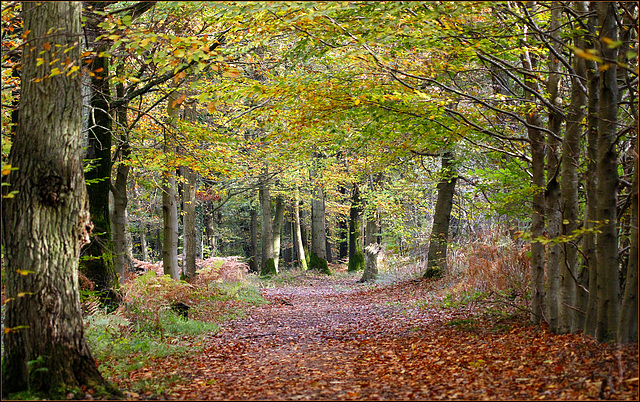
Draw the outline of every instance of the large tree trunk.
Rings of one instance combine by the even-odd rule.
[[[180,278],[180,268],[178,264],[177,254],[178,244],[178,222],[176,180],[174,176],[173,169],[167,167],[163,174],[163,183],[162,188],[164,232],[162,251],[164,275],[169,275],[176,280]],[[167,111],[169,123],[176,117],[177,111],[173,104],[178,98],[177,92],[173,91],[169,96],[167,100]],[[169,155],[176,150],[170,137],[171,133],[165,132],[164,147],[165,154]]]
[[[300,211],[299,190],[297,187],[295,191],[294,214],[294,231],[296,247],[295,247],[297,254],[297,258],[302,269],[303,270],[307,270],[307,265],[306,261],[305,250],[303,242],[300,219]]]
[[[563,143],[562,156],[561,189],[562,235],[567,236],[572,235],[580,227],[578,189],[579,185],[578,168],[580,163],[581,139],[587,101],[587,94],[581,89],[587,86],[585,58],[575,57],[573,63],[575,75],[571,77],[571,99],[567,117],[565,137]],[[560,295],[558,309],[558,333],[564,333],[573,332],[582,326],[576,319],[578,313],[573,308],[580,308],[576,306],[578,288],[576,282],[578,277],[577,240],[562,243],[561,253],[560,282]],[[586,2],[576,2],[575,11],[581,16],[587,13]],[[583,33],[577,33],[574,42],[576,47],[584,49]]]
[[[453,153],[450,151],[445,151],[442,156],[441,177],[440,181],[437,186],[438,190],[438,194],[434,214],[433,225],[431,234],[428,254],[427,269],[424,275],[426,277],[439,277],[447,271],[447,252],[449,232],[449,226],[457,177]]]
[[[596,338],[600,341],[616,340],[616,336],[620,307],[620,295],[617,228],[617,201],[618,167],[615,143],[617,131],[618,87],[616,79],[617,69],[616,65],[607,63],[608,68],[601,73],[600,88],[600,104],[598,132],[597,185],[597,220],[601,227],[596,237],[597,273],[597,309]],[[600,36],[609,38],[615,42],[618,38],[616,22],[616,3],[603,2],[598,4],[598,20],[601,27]],[[617,61],[618,47],[611,48],[605,44],[600,49],[604,59]]]
[[[65,54],[76,66],[80,64],[81,2],[23,2],[22,7],[26,37],[21,70],[22,80],[18,123],[8,162],[17,169],[9,174],[7,182],[17,193],[14,197],[3,200],[2,233],[5,270],[6,312],[4,323],[2,373],[2,395],[28,390],[37,393],[43,393],[52,399],[65,399],[68,391],[81,388],[96,389],[107,387],[109,392],[117,393],[102,377],[85,341],[78,286],[78,262],[81,244],[88,243],[90,224],[82,161],[82,101],[80,77],[76,74],[58,74],[34,83],[37,78],[47,77],[53,68],[63,69],[64,65],[54,63],[53,49],[68,49]],[[40,67],[36,63],[36,56],[45,60]],[[56,35],[48,34],[56,28]]]
[[[560,233],[562,214],[560,206],[560,185],[558,179],[558,175],[560,167],[558,150],[561,143],[557,138],[560,134],[563,117],[557,110],[549,109],[548,120],[548,127],[549,131],[546,150],[547,180],[545,196],[547,223],[546,227],[547,235],[550,239],[557,239]],[[552,332],[567,333],[569,328],[565,327],[560,332],[558,319],[560,299],[560,280],[561,248],[560,244],[553,242],[548,245],[547,252],[547,291],[546,295],[547,321]],[[549,74],[546,88],[549,95],[549,102],[558,109],[562,109],[562,101],[559,97],[560,67],[560,62],[551,51],[549,57]],[[562,50],[556,41],[559,37],[560,16],[561,10],[559,3],[554,1],[551,5],[550,34],[552,39],[550,46],[559,52]]]
[[[531,147],[532,183],[535,189],[532,198],[532,212],[531,235],[533,239],[541,238],[544,232],[545,200],[544,192],[545,186],[545,141],[544,136],[538,127],[542,127],[542,119],[536,108],[534,91],[540,93],[538,84],[534,72],[537,68],[537,57],[525,51],[521,58],[522,63],[525,74],[525,85],[531,91],[525,91],[525,98],[530,104],[531,111],[526,115],[526,120],[529,125],[527,129]],[[530,276],[531,284],[531,313],[530,318],[533,323],[538,323],[544,319],[544,301],[545,297],[544,282],[545,248],[543,243],[533,240],[531,244],[531,272]],[[535,7],[535,2],[528,2],[527,7]],[[525,37],[522,46],[527,47],[525,31]]]
[[[279,265],[281,245],[282,231],[282,227],[284,218],[284,214],[286,206],[283,195],[278,195],[276,198],[276,202],[275,215],[273,219],[273,246],[274,264],[277,273],[279,270]]]
[[[276,275],[278,272],[274,259],[274,238],[272,220],[271,199],[269,189],[269,184],[266,178],[268,172],[265,172],[264,177],[261,181],[259,191],[259,199],[262,213],[261,218],[261,236],[262,246],[261,275]]]
[[[338,226],[339,234],[338,257],[338,261],[343,261],[347,259],[349,255],[349,237],[348,220],[346,216],[340,215],[339,220],[339,228]],[[340,194],[346,198],[347,194],[347,189],[345,185],[340,185]]]
[[[91,63],[85,67],[94,73],[90,79],[88,120],[86,124],[88,131],[86,154],[85,158],[89,160],[93,167],[85,173],[91,218],[94,228],[90,243],[82,251],[81,269],[85,275],[95,283],[103,304],[112,307],[117,303],[117,295],[114,291],[118,286],[117,272],[113,260],[113,250],[109,203],[111,168],[112,118],[109,113],[111,98],[111,93],[108,76],[110,72],[108,56],[94,56]],[[93,48],[95,39],[102,33],[102,29],[97,26],[102,20],[96,20],[89,14],[86,23],[86,30],[88,41],[87,46]],[[93,49],[99,54],[108,50],[107,45],[103,44]],[[104,9],[104,4],[97,2],[93,6],[95,11],[100,11]]]

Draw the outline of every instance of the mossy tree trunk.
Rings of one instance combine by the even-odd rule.
[[[284,220],[284,214],[286,206],[285,201],[283,196],[279,195],[276,198],[275,214],[273,218],[273,246],[274,264],[277,273],[279,270],[280,254],[281,248],[282,228]]]
[[[118,302],[115,290],[118,286],[117,273],[113,257],[114,252],[110,220],[109,199],[110,192],[112,131],[113,123],[110,113],[111,91],[108,78],[110,71],[109,56],[94,56],[86,68],[94,73],[90,80],[89,108],[86,125],[88,129],[87,145],[85,158],[89,160],[93,167],[85,173],[90,210],[91,220],[94,226],[90,243],[84,247],[82,254],[81,269],[86,276],[96,283],[96,290],[100,292],[103,304],[113,307]],[[94,46],[94,41],[103,31],[97,26],[102,21],[93,14],[88,14],[86,29],[88,40],[87,46]],[[106,44],[96,45],[94,49],[98,54],[108,50]],[[97,2],[92,6],[96,12],[104,9],[104,4]]]
[[[14,198],[3,200],[2,233],[4,252],[6,300],[5,332],[3,336],[2,395],[29,390],[45,398],[62,399],[70,392],[77,392],[84,397],[80,387],[113,393],[119,393],[103,379],[85,341],[78,286],[78,262],[81,246],[89,241],[90,221],[82,161],[82,102],[80,77],[76,74],[49,76],[53,68],[65,68],[55,62],[54,50],[65,49],[65,55],[76,65],[80,65],[81,2],[24,2],[22,6],[26,36],[21,72],[22,82],[18,123],[8,162],[16,168],[7,178],[12,190],[18,191]],[[36,56],[46,61],[37,67]],[[57,35],[48,35],[52,29],[58,29]],[[46,77],[37,83],[33,80]]]

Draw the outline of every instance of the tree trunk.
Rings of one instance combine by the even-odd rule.
[[[550,239],[557,239],[560,233],[562,214],[560,206],[560,185],[558,181],[558,175],[560,167],[558,150],[560,143],[555,137],[561,135],[562,115],[554,110],[549,108],[548,121],[548,127],[549,131],[546,150],[547,180],[545,196],[547,223],[546,227],[547,235]],[[560,305],[560,266],[561,248],[560,244],[553,242],[547,246],[547,290],[546,297],[547,319],[551,331],[565,333],[570,329],[565,326],[560,332],[558,316]],[[562,101],[559,97],[560,67],[560,61],[550,51],[549,62],[549,74],[546,88],[549,95],[549,102],[558,109],[562,109]],[[551,2],[550,36],[559,40],[559,29],[561,8],[558,1]],[[559,52],[562,50],[553,38],[550,46],[554,48]]]
[[[177,280],[180,278],[180,269],[177,258],[178,240],[178,222],[176,180],[173,173],[174,168],[166,167],[163,173],[163,184],[162,188],[164,233],[162,251],[164,275],[170,275],[172,279]],[[174,90],[169,96],[167,100],[167,113],[170,127],[172,121],[176,117],[177,111],[173,104],[178,98],[178,93]],[[171,133],[165,132],[164,146],[165,155],[169,156],[175,149],[170,138]]]
[[[115,181],[111,184],[111,192],[114,200],[112,217],[113,229],[113,241],[115,261],[115,268],[120,280],[120,284],[124,282],[125,276],[131,261],[127,256],[127,206],[128,202],[127,187],[128,177],[130,170],[130,166],[124,162],[117,165]],[[120,132],[119,148],[117,154],[121,155],[121,161],[126,161],[130,156],[131,150],[127,132]],[[117,109],[117,114],[118,126],[122,129],[126,130],[128,126],[126,104]],[[124,96],[124,86],[121,82],[116,88],[117,96],[120,98]]]
[[[320,184],[316,183],[314,193],[312,197],[312,212],[311,235],[311,248],[309,265],[309,269],[319,271],[325,273],[330,273],[327,262],[326,254],[326,230],[325,223],[326,217],[325,213],[324,196],[322,188]]]
[[[250,205],[250,242],[251,246],[249,258],[249,268],[250,272],[259,273],[258,260],[258,229],[257,210],[254,205]]]
[[[584,333],[595,336],[595,332],[597,316],[597,271],[596,238],[595,232],[597,215],[597,197],[596,193],[597,185],[597,149],[600,94],[599,89],[600,74],[596,62],[591,60],[586,60],[588,85],[587,126],[586,138],[587,142],[585,179],[586,183],[586,194],[584,224],[585,232],[583,242],[583,266],[580,277],[580,283],[588,286],[589,293],[583,291],[578,294],[577,306],[585,311],[583,326]],[[588,24],[589,32],[586,36],[585,48],[595,48],[596,44],[591,38],[596,38],[597,12],[597,2],[590,2]]]
[[[344,261],[348,258],[349,254],[349,238],[348,219],[340,213],[339,222],[339,235],[338,258],[339,261]],[[344,185],[340,185],[340,194],[346,198],[347,194],[347,189]]]
[[[423,277],[440,277],[447,271],[447,252],[449,232],[449,225],[457,177],[454,159],[453,152],[449,151],[445,151],[442,156],[441,177],[440,181],[437,186],[438,193],[435,210],[427,260],[427,269]]]
[[[639,177],[638,168],[639,158],[637,153],[640,147],[639,137],[636,137],[636,151],[632,189],[630,196],[632,197],[630,230],[630,256],[627,262],[625,287],[623,296],[617,335],[619,343],[638,342],[638,258],[639,252],[638,248],[639,200]]]
[[[349,256],[348,271],[351,272],[360,270],[364,268],[364,256],[359,246],[359,242],[358,240],[360,231],[359,224],[359,219],[361,212],[361,203],[358,186],[354,182],[352,193],[352,201],[350,209],[349,222]]]
[[[3,342],[2,377],[2,395],[29,390],[34,393],[42,393],[52,399],[65,399],[67,392],[84,387],[120,394],[103,379],[85,341],[78,286],[78,261],[82,244],[89,241],[90,222],[82,162],[82,100],[80,77],[76,74],[61,74],[49,76],[53,68],[63,69],[64,65],[54,63],[53,49],[67,49],[66,55],[73,64],[80,65],[81,2],[23,2],[22,7],[26,36],[21,72],[22,81],[18,122],[8,162],[18,169],[9,174],[7,181],[17,195],[3,200],[2,229],[6,297]],[[36,55],[46,61],[37,67]],[[41,77],[48,77],[38,82],[33,82]],[[56,35],[48,34],[56,28]]]
[[[276,198],[276,202],[275,215],[273,219],[273,245],[274,265],[276,269],[276,273],[279,272],[279,265],[281,244],[282,232],[282,227],[284,218],[284,214],[286,206],[284,199],[282,195],[278,195]]]
[[[374,213],[367,221],[365,231],[365,237],[364,270],[363,275],[358,282],[365,282],[374,281],[377,279],[378,271],[378,257],[381,250],[380,246],[377,242],[377,234],[378,232],[377,217]]]
[[[274,257],[274,237],[272,221],[271,199],[268,184],[266,177],[268,172],[265,172],[264,177],[261,181],[259,191],[259,199],[262,213],[261,226],[262,256],[261,266],[260,275],[276,275],[278,272]]]
[[[544,230],[545,198],[544,194],[545,184],[545,172],[544,151],[546,146],[544,136],[538,127],[542,127],[541,115],[537,112],[534,92],[539,92],[539,87],[534,72],[537,68],[537,58],[526,50],[521,58],[525,76],[525,85],[532,91],[525,91],[525,98],[530,104],[531,111],[526,115],[526,120],[529,125],[527,129],[531,147],[532,182],[534,189],[534,193],[532,197],[532,213],[531,234],[532,238],[531,249],[531,272],[530,276],[531,284],[531,323],[538,323],[544,319],[544,279],[545,247],[543,243],[534,240],[543,236]],[[526,30],[522,47],[526,49]],[[535,2],[528,2],[527,7],[535,7]]]
[[[140,236],[141,252],[141,256],[143,261],[148,261],[149,259],[146,237],[146,227],[145,225],[141,225],[140,230]]]
[[[601,72],[600,89],[600,103],[598,133],[597,180],[597,220],[601,228],[596,236],[597,274],[597,309],[596,338],[600,341],[616,340],[616,334],[620,309],[620,295],[617,228],[617,201],[618,167],[615,143],[617,131],[618,87],[616,79],[617,69],[616,65],[607,63],[608,68]],[[616,23],[616,3],[603,2],[598,4],[598,18],[601,28],[600,37],[607,37],[615,42],[618,38]],[[600,49],[604,59],[617,60],[618,48],[610,48],[605,44]]]
[[[197,189],[197,179],[196,175],[189,167],[182,167],[183,171],[183,176],[186,180],[183,192],[184,213],[183,220],[184,246],[184,260],[185,270],[187,278],[194,278],[196,274],[196,225],[195,221],[196,207],[196,200],[195,196]]]
[[[572,235],[580,227],[578,189],[579,185],[578,168],[580,163],[581,139],[583,128],[583,121],[586,115],[587,95],[581,89],[587,85],[585,59],[580,57],[574,57],[573,64],[575,75],[571,77],[571,99],[567,117],[565,138],[563,142],[562,155],[561,189],[562,235],[567,236]],[[578,288],[576,282],[578,277],[577,240],[562,243],[560,261],[560,295],[558,307],[558,333],[566,333],[575,331],[583,325],[577,323],[577,313],[572,307],[580,308],[576,304]],[[575,6],[577,15],[587,15],[586,2],[575,2]],[[574,43],[577,48],[584,49],[583,33],[577,33],[574,38]]]
[[[91,242],[83,249],[82,253],[84,258],[81,262],[81,269],[86,276],[96,284],[96,289],[100,294],[103,305],[114,307],[118,303],[117,295],[114,291],[118,286],[117,272],[113,260],[113,247],[111,233],[109,202],[111,169],[112,119],[109,113],[111,98],[111,92],[109,82],[109,56],[94,56],[86,68],[94,73],[90,80],[88,121],[86,125],[88,130],[86,153],[85,157],[93,167],[85,173],[90,210],[91,219],[94,226]],[[103,31],[97,26],[101,21],[88,17],[86,30],[88,39],[87,47],[95,47],[95,40]],[[108,50],[107,45],[98,45],[94,50],[99,54]],[[95,3],[94,10],[99,11],[104,9],[104,4]]]
[[[297,246],[295,248],[297,252],[297,256],[300,266],[302,270],[307,270],[307,266],[305,252],[305,248],[303,242],[301,227],[300,211],[299,190],[297,187],[295,191],[294,214],[294,228],[295,242]]]

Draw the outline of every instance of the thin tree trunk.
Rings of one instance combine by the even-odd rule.
[[[148,261],[149,259],[146,237],[146,227],[145,225],[141,225],[140,230],[140,236],[141,252],[141,256],[143,261]]]
[[[597,271],[596,238],[595,232],[597,215],[597,197],[596,193],[597,185],[597,163],[599,107],[600,100],[599,85],[600,77],[596,61],[586,60],[588,88],[587,122],[588,126],[586,136],[587,141],[586,162],[586,192],[584,227],[586,229],[583,241],[583,267],[580,277],[580,283],[588,286],[589,293],[580,291],[578,307],[585,311],[584,324],[584,333],[595,337],[597,314]],[[585,48],[594,48],[597,44],[590,38],[596,38],[597,12],[597,2],[590,2],[588,24],[589,32],[586,37]]]
[[[164,234],[162,251],[163,261],[163,269],[165,275],[170,275],[172,279],[178,280],[180,277],[180,269],[177,258],[178,238],[178,222],[176,180],[171,168],[167,167],[163,174],[163,185],[162,192],[163,206]],[[170,124],[176,116],[177,111],[173,104],[178,98],[177,92],[173,91],[169,96],[167,100],[167,113]],[[171,133],[165,132],[164,149],[166,156],[174,152],[175,148],[172,144],[174,142],[169,138]]]
[[[295,242],[297,246],[295,248],[297,252],[297,256],[300,266],[302,270],[307,270],[307,266],[305,252],[305,248],[303,242],[301,227],[300,211],[299,190],[297,187],[295,191],[294,214],[294,226]]]
[[[573,66],[575,73],[571,78],[571,99],[566,122],[566,133],[563,143],[562,156],[561,189],[562,235],[567,236],[572,235],[580,227],[578,191],[579,184],[578,171],[581,148],[581,137],[583,130],[583,121],[586,115],[585,110],[587,103],[587,94],[583,92],[581,88],[586,87],[586,66],[585,59],[580,57],[574,57]],[[558,318],[558,333],[565,333],[572,332],[583,326],[577,320],[577,311],[572,307],[576,306],[578,288],[576,281],[578,277],[577,240],[573,240],[561,244],[560,292]],[[575,11],[581,16],[587,13],[586,2],[575,2]],[[574,45],[580,49],[584,48],[583,33],[577,33],[574,38]]]
[[[597,311],[596,338],[600,341],[616,340],[616,334],[620,309],[620,297],[617,227],[617,201],[618,167],[615,143],[617,134],[618,88],[616,79],[617,67],[613,64],[607,64],[608,68],[601,72],[600,89],[600,104],[598,132],[597,183],[597,221],[601,225],[596,237],[597,273]],[[601,27],[600,36],[609,38],[615,42],[618,38],[616,22],[616,3],[603,2],[598,4],[598,20]],[[604,44],[600,49],[604,59],[617,60],[618,48],[610,48]]]
[[[259,199],[262,213],[261,218],[261,232],[262,250],[261,275],[274,275],[278,273],[274,258],[274,236],[272,222],[272,218],[271,199],[268,184],[266,177],[268,172],[265,171],[263,179],[261,181],[259,191]]]
[[[64,68],[55,62],[54,49],[66,49],[65,54],[74,65],[80,65],[81,2],[22,2],[22,13],[26,38],[21,67],[21,87],[18,122],[8,162],[17,169],[8,175],[7,182],[17,195],[3,200],[2,233],[6,297],[3,342],[2,379],[2,395],[25,391],[44,394],[50,399],[65,399],[67,392],[84,387],[91,389],[106,387],[111,394],[120,394],[102,378],[84,338],[84,330],[79,298],[78,267],[81,245],[89,242],[90,220],[86,186],[83,175],[82,154],[82,101],[80,77],[76,74],[61,74],[49,76],[53,68]],[[36,55],[46,61],[37,66]],[[34,80],[50,76],[38,82]],[[56,35],[49,34],[56,29]]]
[[[186,274],[187,278],[194,278],[196,274],[196,222],[195,218],[196,210],[196,204],[197,178],[195,173],[189,167],[183,167],[183,175],[186,180],[183,192],[184,213],[183,220],[184,246],[184,261]]]
[[[273,245],[274,265],[276,269],[276,273],[279,272],[279,264],[281,248],[282,228],[284,218],[284,214],[286,206],[283,195],[278,195],[276,198],[276,202],[275,215],[273,219]]]
[[[249,270],[252,272],[259,272],[258,259],[258,229],[257,209],[252,204],[250,207],[250,240],[251,248],[249,258]]]
[[[127,163],[121,163],[117,165],[115,181],[111,184],[111,192],[114,200],[112,217],[113,227],[113,242],[115,259],[115,268],[121,283],[123,283],[126,275],[127,267],[131,265],[131,260],[127,258],[127,240],[126,236],[127,228],[127,217],[126,213],[128,201],[127,189],[127,185],[130,167]],[[118,153],[122,161],[126,161],[130,156],[131,150],[127,132],[121,132]],[[127,111],[125,104],[117,109],[117,116],[118,126],[122,129],[126,130],[128,126]],[[124,96],[124,85],[121,83],[116,86],[116,95],[120,98]]]
[[[359,243],[358,239],[360,234],[359,219],[361,212],[361,203],[358,186],[354,182],[352,193],[352,199],[349,218],[349,256],[348,271],[351,272],[360,270],[364,268],[364,256],[361,249],[359,247]]]
[[[532,91],[525,91],[525,98],[530,104],[531,111],[526,115],[526,120],[529,125],[527,129],[531,147],[532,183],[535,189],[532,199],[532,214],[531,235],[533,239],[542,237],[544,232],[545,200],[544,192],[545,186],[545,173],[544,150],[546,146],[544,136],[538,127],[542,127],[542,120],[536,108],[534,91],[539,93],[539,86],[533,73],[537,68],[537,59],[526,50],[521,58],[525,76],[525,85]],[[545,247],[543,243],[533,240],[531,244],[531,319],[532,323],[538,323],[544,319],[544,301],[545,297],[544,282]],[[535,11],[535,2],[528,2],[526,6]],[[526,38],[527,33],[525,28],[525,37],[522,45],[524,49],[527,45]]]
[[[320,184],[316,183],[312,199],[311,245],[311,252],[309,265],[309,269],[316,270],[326,273],[330,272],[327,265],[326,238],[326,229],[325,225],[326,217],[325,213],[324,196],[322,188]],[[315,175],[314,171],[311,175]]]

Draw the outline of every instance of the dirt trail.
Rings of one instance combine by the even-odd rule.
[[[492,321],[491,325],[463,328],[449,324],[469,320],[469,311],[426,308],[423,301],[433,297],[425,283],[411,282],[382,287],[355,284],[353,280],[333,279],[309,280],[307,285],[263,290],[263,296],[271,303],[254,309],[247,317],[229,322],[211,341],[211,346],[203,353],[180,362],[180,376],[188,380],[169,394],[168,399],[207,400],[369,400],[472,399],[577,399],[611,397],[615,399],[637,398],[637,352],[624,360],[615,361],[615,351],[607,351],[586,340],[572,336],[556,337],[539,328],[530,327],[508,319]],[[618,379],[618,392],[614,394],[601,387],[605,375],[624,365],[623,371]],[[605,364],[600,364],[595,353],[601,353]],[[636,382],[626,381],[635,376]]]

